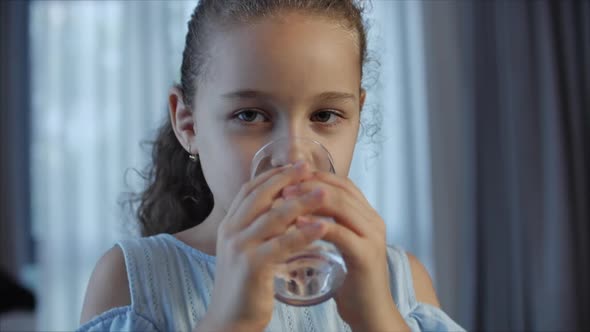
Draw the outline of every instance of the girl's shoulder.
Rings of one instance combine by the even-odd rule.
[[[415,256],[396,245],[389,245],[387,249],[388,264],[390,276],[390,288],[394,299],[402,315],[410,312],[420,303],[427,303],[438,307],[440,306],[429,274],[427,270],[424,266]]]
[[[120,248],[114,247],[109,250],[100,258],[93,271],[88,285],[84,301],[80,322],[84,323],[89,321],[96,316],[113,308],[124,307],[131,304],[131,299],[129,290],[124,255]]]
[[[118,242],[117,246],[123,254],[128,284],[128,290],[133,311],[151,319],[155,325],[159,326],[166,330],[190,330],[204,315],[209,304],[213,285],[215,266],[215,257],[206,254],[188,245],[169,234],[159,234],[151,237],[125,239]],[[170,311],[176,306],[189,309],[174,312]]]
[[[163,233],[154,236],[139,238],[131,238],[119,241],[117,245],[121,250],[123,254],[128,283],[131,291],[132,304],[137,307],[147,299],[140,299],[141,294],[152,294],[154,289],[163,289],[172,288],[179,277],[189,280],[198,281],[207,272],[213,271],[216,258],[206,254],[186,244],[170,234]]]
[[[133,307],[142,311],[144,305],[151,307],[156,299],[168,300],[170,296],[176,295],[180,298],[174,300],[184,300],[186,295],[182,292],[187,291],[192,294],[209,295],[213,281],[216,258],[206,254],[186,244],[170,234],[159,234],[155,236],[122,240],[116,244],[123,253],[132,303]],[[196,288],[191,291],[187,288]],[[181,284],[183,289],[179,290]]]
[[[90,280],[85,301],[81,322],[91,327],[101,326],[104,322],[118,319],[132,326],[141,318],[162,330],[189,330],[204,315],[210,296],[213,280],[215,257],[207,255],[181,242],[170,234],[161,234],[151,237],[127,239],[120,241],[99,260]],[[170,312],[171,308],[183,304],[181,307],[192,309]]]

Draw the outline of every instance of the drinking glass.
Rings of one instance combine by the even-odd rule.
[[[274,280],[275,298],[284,303],[296,306],[308,306],[318,304],[331,298],[336,290],[343,282],[347,272],[346,266],[340,252],[332,243],[322,240],[316,240],[302,251],[294,254],[283,263],[278,266]],[[251,178],[271,168],[278,167],[302,160],[306,161],[313,170],[335,173],[331,155],[323,145],[313,139],[298,137],[285,137],[269,142],[257,151],[253,158],[251,168]],[[315,216],[333,222],[333,218],[322,216]],[[287,231],[293,231],[292,227]]]

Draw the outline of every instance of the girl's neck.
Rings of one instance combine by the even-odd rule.
[[[214,206],[213,210],[205,220],[198,225],[175,234],[174,235],[177,239],[198,250],[212,256],[216,256],[217,230],[220,222],[225,216],[225,211]]]

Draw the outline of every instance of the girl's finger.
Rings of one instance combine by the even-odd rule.
[[[370,203],[366,199],[366,198],[359,188],[347,177],[343,177],[327,172],[319,172],[315,171],[313,175],[313,178],[326,183],[331,184],[344,190],[352,195],[365,205],[370,206]]]
[[[247,194],[241,200],[231,214],[228,214],[225,220],[232,220],[233,225],[224,225],[224,230],[230,234],[241,230],[248,226],[256,218],[270,209],[273,201],[279,195],[283,187],[302,181],[312,176],[308,163],[297,162],[293,167],[288,167],[269,177],[264,182],[254,181],[253,184],[247,183],[245,191]]]
[[[310,180],[285,188],[282,195],[288,199],[294,195],[300,195],[315,190],[320,189],[325,192],[325,197],[321,206],[315,210],[315,214],[332,217],[339,223],[349,228],[360,236],[365,237],[375,231],[376,223],[372,222],[373,219],[382,220],[374,215],[376,213],[372,207],[368,207],[348,192],[343,190],[339,187],[336,187],[331,184],[314,180]],[[376,231],[381,231],[380,227]]]
[[[248,182],[241,187],[240,191],[236,195],[233,202],[237,204],[232,204],[228,210],[228,215],[232,215],[235,210],[241,201],[254,189],[262,183],[266,182],[267,180],[293,166],[290,164],[279,167],[273,168],[261,174],[257,177]]]
[[[366,252],[363,249],[363,242],[367,239],[363,239],[346,227],[343,226],[336,223],[331,223],[329,222],[324,224],[325,230],[325,235],[321,238],[324,240],[333,243],[341,253],[347,264],[354,263],[360,260],[363,260],[362,254]]]
[[[295,198],[287,200],[277,199],[278,204],[274,204],[270,210],[260,216],[239,233],[239,241],[244,241],[252,243],[259,243],[284,233],[296,220],[300,216],[312,214],[322,203],[324,193],[320,190],[314,190]]]
[[[325,222],[319,220],[316,222],[304,222],[295,227],[290,228],[288,231],[281,235],[270,239],[264,242],[255,249],[258,256],[261,261],[272,262],[270,263],[278,264],[282,263],[292,255],[302,250],[313,242],[323,237],[326,232]]]

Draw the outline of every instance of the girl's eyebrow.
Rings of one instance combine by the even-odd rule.
[[[273,99],[272,95],[269,93],[264,92],[255,90],[240,90],[236,91],[223,94],[222,97],[226,99]]]
[[[226,99],[274,99],[273,95],[270,93],[256,90],[246,89],[244,90],[240,90],[223,94],[222,97]],[[313,100],[324,101],[356,101],[356,95],[351,93],[343,92],[328,91],[320,94],[314,97]]]
[[[353,93],[341,92],[336,92],[328,91],[330,92],[325,92],[320,94],[313,99],[315,99],[323,101],[356,101],[356,95],[352,94]]]

